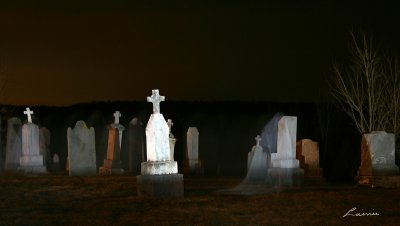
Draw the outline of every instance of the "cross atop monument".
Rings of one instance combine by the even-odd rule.
[[[147,102],[152,102],[153,104],[153,114],[160,113],[160,102],[165,100],[165,96],[160,96],[159,94],[159,90],[157,89],[153,90],[152,91],[152,96],[148,97],[147,98]]]
[[[29,106],[28,108],[27,106],[26,111],[22,112],[27,115],[28,119],[28,122],[31,123],[32,123],[31,113],[32,115],[34,112],[30,110]]]
[[[113,115],[115,119],[114,122],[114,124],[119,124],[119,119],[121,116],[120,112],[118,111],[116,111]]]
[[[256,142],[256,146],[260,146],[260,141],[262,140],[260,136],[261,135],[257,135],[255,138]]]

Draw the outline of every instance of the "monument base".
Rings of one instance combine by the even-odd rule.
[[[19,171],[21,171],[27,173],[45,173],[47,172],[46,168],[43,164],[43,156],[41,155],[26,155],[20,157],[20,162]]]
[[[120,168],[114,168],[100,167],[99,170],[99,175],[122,175],[124,174],[124,170]]]
[[[268,175],[269,183],[280,186],[296,186],[303,185],[304,183],[304,170],[299,168],[276,168],[272,167],[268,169]]]
[[[171,197],[184,197],[184,193],[183,174],[164,174],[162,175],[140,175],[136,176],[137,182],[137,191],[139,196],[146,197],[166,198]]]
[[[147,162],[142,162],[141,165],[141,174],[144,175],[157,175],[170,174],[174,174],[178,173],[178,169],[177,162],[175,161],[152,161],[154,162],[149,161]]]
[[[359,185],[361,185],[373,187],[392,188],[400,188],[400,176],[358,176],[355,178]]]
[[[183,174],[188,175],[204,175],[204,169],[203,162],[202,160],[198,160],[197,162],[192,164],[192,168],[190,165],[189,160],[185,159],[183,163],[183,165],[182,170]]]

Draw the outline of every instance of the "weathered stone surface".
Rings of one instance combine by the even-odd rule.
[[[178,173],[177,161],[163,161],[161,162],[143,162],[141,165],[141,174],[144,175],[152,175],[171,174]]]
[[[313,141],[309,139],[303,139],[296,142],[296,158],[299,160],[300,166],[304,171],[305,175],[305,177],[322,177],[322,170],[319,165],[319,152],[318,143]]]
[[[22,126],[22,154],[20,158],[20,170],[21,170],[27,173],[45,173],[46,169],[44,165],[44,160],[43,155],[40,154],[39,145],[39,130],[38,126],[32,123],[27,123]]]
[[[380,131],[367,134],[363,134],[362,138],[361,163],[358,175],[361,176],[394,175],[399,175],[399,168],[395,164],[395,138],[394,134],[383,132],[385,131]]]
[[[297,121],[297,117],[284,116],[278,121],[277,153],[271,153],[271,166],[268,171],[268,178],[270,181],[270,183],[276,186],[292,186],[299,185],[303,184],[304,180],[304,170],[299,168],[299,162],[296,158],[296,143]]]
[[[108,141],[107,156],[102,167],[100,167],[99,172],[100,174],[104,174],[108,175],[112,174],[116,174],[120,175],[124,173],[124,171],[122,167],[120,156],[121,152],[120,147],[120,133],[118,128],[124,129],[123,128],[123,126],[119,126],[115,124],[113,124],[108,127],[109,130]]]
[[[96,175],[96,162],[95,139],[95,134],[93,126],[89,129],[83,121],[78,121],[75,126],[74,129],[68,128],[67,134],[68,142],[69,173],[70,176],[89,176]]]
[[[157,114],[152,114],[148,122],[146,129],[146,133],[147,155],[147,161],[167,161],[171,160],[170,154],[169,135],[169,129],[167,124],[162,114],[156,113]]]
[[[39,150],[44,159],[44,164],[46,167],[51,164],[52,160],[50,156],[50,143],[51,135],[50,131],[46,128],[45,127],[41,127],[39,130]]]
[[[20,159],[22,152],[22,123],[20,119],[15,117],[8,119],[7,128],[7,135],[6,148],[5,169],[7,171],[17,171],[20,165]]]

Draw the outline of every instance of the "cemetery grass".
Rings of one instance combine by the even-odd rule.
[[[329,184],[324,182],[310,183],[298,188],[269,194],[249,196],[221,194],[215,191],[235,187],[243,179],[239,177],[184,177],[185,189],[185,198],[156,199],[138,197],[136,190],[136,180],[134,176],[112,176],[72,177],[62,174],[51,174],[40,176],[26,176],[17,174],[3,173],[0,177],[0,225],[365,225],[397,225],[400,220],[400,189],[392,189],[361,187],[353,184]],[[341,217],[348,211],[354,207],[365,212],[376,212],[380,216],[348,217]]]

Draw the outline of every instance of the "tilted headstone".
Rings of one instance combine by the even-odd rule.
[[[137,118],[133,118],[130,122],[126,130],[123,135],[123,145],[121,150],[122,162],[125,170],[134,175],[139,175],[141,172],[141,163],[145,161],[145,131],[142,122]]]
[[[119,118],[121,115],[118,110],[114,115],[115,119],[114,123],[109,126],[108,131],[108,139],[107,156],[102,167],[100,167],[99,172],[100,174],[107,175],[111,175],[113,174],[120,175],[124,173],[124,170],[122,169],[121,156],[121,149],[122,133],[125,128],[121,125],[119,123]]]
[[[277,148],[277,153],[271,153],[271,166],[269,170],[269,174],[273,181],[274,180],[279,181],[280,185],[286,186],[297,185],[302,184],[304,180],[304,170],[300,169],[299,162],[296,158],[296,144],[297,122],[297,117],[284,116],[279,120],[278,125]]]
[[[147,160],[148,161],[141,164],[141,175],[137,175],[138,193],[140,196],[163,197],[183,197],[183,175],[178,173],[177,162],[171,161],[171,157],[169,139],[169,130],[168,125],[160,111],[160,102],[165,100],[165,96],[160,96],[158,90],[152,90],[152,96],[147,97],[147,101],[153,103],[153,114],[151,115],[146,127]]]
[[[23,114],[27,114],[28,118],[28,122],[22,126],[22,154],[20,158],[20,170],[29,173],[45,173],[46,169],[44,163],[44,156],[40,153],[39,142],[39,127],[32,123],[31,116],[34,113],[28,107],[26,112],[25,110]]]
[[[68,128],[67,132],[68,144],[69,171],[69,176],[89,176],[96,175],[96,161],[95,138],[95,134],[93,126],[89,129],[83,121],[77,121],[74,129]]]
[[[167,122],[169,129],[169,137],[170,151],[170,155],[171,161],[174,161],[174,152],[175,144],[177,140],[172,133],[172,132],[171,128],[172,130],[173,123],[171,119],[168,119]]]
[[[187,157],[184,163],[184,171],[185,173],[194,174],[203,174],[204,171],[202,162],[199,158],[199,133],[197,127],[189,127],[187,132],[187,136],[186,143],[187,144],[186,151],[186,157]]]
[[[306,177],[322,177],[322,169],[320,168],[319,161],[319,152],[318,143],[313,141],[309,139],[303,139],[296,142],[296,157],[299,161],[300,166],[304,171],[305,178]]]
[[[20,163],[20,159],[22,151],[22,123],[20,119],[15,117],[8,119],[7,132],[6,150],[5,169],[7,171],[16,171],[19,169]]]
[[[46,128],[45,127],[41,127],[39,130],[39,146],[40,154],[43,156],[44,160],[44,165],[47,167],[50,163],[51,165],[50,149],[50,141],[51,135],[50,131]]]
[[[363,134],[362,138],[361,149],[361,164],[358,171],[358,180],[360,184],[368,184],[373,185],[376,178],[374,177],[397,176],[399,175],[399,168],[395,163],[395,135],[391,133],[387,133],[383,131],[375,131],[371,133]]]

